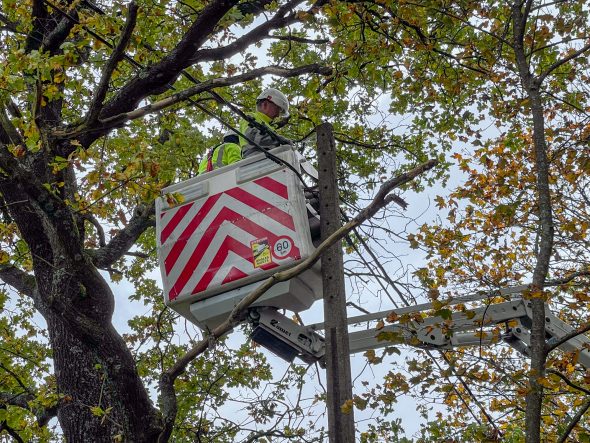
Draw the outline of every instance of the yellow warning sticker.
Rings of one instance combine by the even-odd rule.
[[[270,249],[267,237],[255,240],[251,241],[251,248],[252,250],[254,267],[256,268],[261,267],[272,262]]]

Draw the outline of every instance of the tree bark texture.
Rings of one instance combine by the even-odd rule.
[[[87,441],[111,443],[117,435],[124,442],[154,442],[161,431],[158,418],[145,391],[137,375],[131,356],[122,345],[122,339],[106,326],[104,337],[100,342],[92,343],[73,334],[68,323],[58,316],[52,315],[48,317],[50,338],[54,354],[55,372],[60,393],[67,398],[65,406],[59,409],[58,416],[68,442],[83,442]]]

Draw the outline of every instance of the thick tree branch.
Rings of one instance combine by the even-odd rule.
[[[283,28],[293,23],[301,21],[295,13],[285,16],[285,14],[304,1],[302,0],[291,0],[281,7],[271,19],[258,26],[252,30],[228,45],[220,48],[203,49],[194,53],[190,60],[191,64],[207,61],[213,61],[228,58],[241,52],[251,45],[264,39],[269,37],[269,31]],[[313,7],[317,7],[320,2],[317,2]],[[326,2],[321,0],[321,4]],[[310,8],[307,12],[311,12]]]
[[[59,260],[70,260],[82,269],[86,269],[84,261],[82,240],[71,208],[60,197],[44,186],[40,178],[18,159],[9,153],[4,155],[5,151],[0,148],[0,167],[10,172],[11,179],[9,184],[0,180],[0,192],[4,198],[9,212],[18,225],[24,240],[28,243],[44,250],[44,254],[38,254],[34,248],[31,252],[35,261],[46,261],[49,266],[56,266],[55,260],[57,257],[47,251],[54,251],[58,247]],[[52,233],[60,233],[59,244],[53,241]]]
[[[36,396],[30,393],[13,394],[5,392],[0,392],[0,406],[1,404],[16,406],[30,411],[35,415],[38,426],[46,426],[51,419],[57,416],[57,413],[60,407],[67,403],[67,399],[62,399],[52,406],[44,408],[31,408],[30,403],[35,400]]]
[[[29,393],[24,393],[16,394],[5,392],[0,392],[0,404],[4,404],[14,406],[29,410],[29,403],[35,399],[35,396]]]
[[[154,202],[150,205],[141,205],[136,208],[135,213],[125,228],[112,238],[110,242],[104,247],[94,251],[90,252],[94,265],[100,269],[107,269],[129,251],[142,233],[150,226],[155,226],[154,212],[155,208]]]
[[[277,283],[291,279],[313,266],[328,248],[345,237],[353,229],[372,217],[381,209],[394,201],[405,207],[405,202],[399,197],[389,193],[394,189],[411,181],[423,173],[433,168],[438,162],[433,159],[407,172],[385,182],[377,192],[371,203],[329,237],[323,241],[311,255],[293,268],[274,274],[238,303],[223,323],[210,332],[209,336],[197,343],[169,369],[162,374],[159,385],[160,391],[160,401],[164,410],[165,430],[163,434],[162,442],[166,441],[169,436],[177,409],[174,385],[175,379],[185,371],[188,364],[209,347],[213,340],[222,336],[230,331],[243,320],[247,308]]]
[[[61,44],[65,41],[77,21],[77,12],[73,10],[71,14],[74,19],[67,17],[63,17],[51,32],[48,33],[43,40],[42,44],[42,48],[52,54],[59,53]]]
[[[94,95],[90,104],[88,114],[86,120],[90,123],[97,119],[100,112],[107,93],[110,80],[112,75],[118,64],[122,59],[125,53],[125,50],[129,42],[136,23],[138,7],[133,0],[129,5],[128,10],[128,14],[125,26],[121,35],[120,39],[103,70],[99,84],[96,89]]]
[[[190,59],[213,32],[219,21],[237,2],[236,0],[215,0],[208,3],[191,26],[177,46],[165,57],[159,62],[143,70],[117,92],[113,98],[106,103],[101,113],[101,119],[109,118],[118,114],[127,112],[135,108],[140,101],[146,97],[162,92],[167,85],[171,83],[177,78],[181,71],[190,65]],[[89,140],[81,140],[83,145],[88,145],[99,135],[89,134]]]
[[[27,37],[26,42],[25,50],[27,53],[40,48],[46,31],[48,12],[45,4],[43,0],[33,0],[32,5],[32,28]]]
[[[34,276],[28,274],[12,265],[1,264],[0,267],[0,280],[7,284],[17,291],[33,299],[37,297],[37,284]]]
[[[84,125],[72,132],[56,131],[52,134],[56,137],[72,139],[81,139],[84,134],[93,133],[105,133],[112,128],[120,126],[128,121],[140,118],[144,116],[172,106],[188,99],[197,94],[220,87],[229,86],[258,78],[262,76],[270,74],[287,78],[297,76],[304,74],[316,73],[326,75],[332,72],[330,68],[316,64],[312,64],[296,68],[291,69],[273,66],[256,69],[240,75],[231,77],[211,79],[195,86],[184,90],[151,104],[129,112],[122,113],[106,119],[101,119],[93,126],[88,127]]]

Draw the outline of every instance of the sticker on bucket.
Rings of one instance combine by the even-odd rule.
[[[275,243],[273,249],[273,255],[278,259],[282,259],[288,257],[291,253],[293,245],[293,242],[291,238],[287,236],[283,236],[278,238]]]
[[[253,263],[255,268],[261,267],[268,264],[272,262],[270,249],[268,239],[266,238],[262,238],[254,240],[250,242],[253,258]]]

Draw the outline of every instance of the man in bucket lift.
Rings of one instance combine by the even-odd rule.
[[[250,116],[255,120],[255,124],[244,119],[240,121],[240,131],[246,138],[240,136],[240,144],[242,147],[242,156],[243,158],[260,152],[260,148],[267,150],[283,145],[292,145],[293,141],[279,135],[271,128],[270,123],[278,117],[287,118],[289,115],[289,103],[287,97],[275,88],[268,88],[260,93],[257,98],[256,107],[256,113]],[[307,212],[312,240],[316,246],[319,244],[320,234],[320,224],[317,212],[319,208],[319,202],[317,196],[310,192],[306,192],[305,195],[308,208]],[[250,141],[254,143],[259,146],[253,146]]]
[[[199,175],[236,162],[242,159],[241,148],[239,144],[239,136],[232,131],[228,131],[224,136],[222,143],[210,149],[199,165],[198,174]]]
[[[200,162],[198,175],[236,162],[250,155],[260,152],[260,148],[268,150],[281,145],[292,145],[292,141],[275,133],[269,124],[280,115],[284,118],[289,117],[289,102],[285,95],[273,88],[268,88],[258,95],[256,105],[256,112],[250,116],[253,121],[241,120],[239,132],[240,136],[231,131],[226,133],[222,143],[209,150],[205,158]]]
[[[279,116],[286,118],[289,116],[289,103],[287,97],[275,88],[268,88],[260,93],[257,98],[256,107],[256,112],[251,115],[253,122],[242,119],[240,123],[240,131],[245,137],[240,136],[240,145],[242,148],[242,157],[245,158],[260,151],[258,147],[268,150],[283,145],[291,145],[294,143],[289,139],[276,134],[270,125]]]

